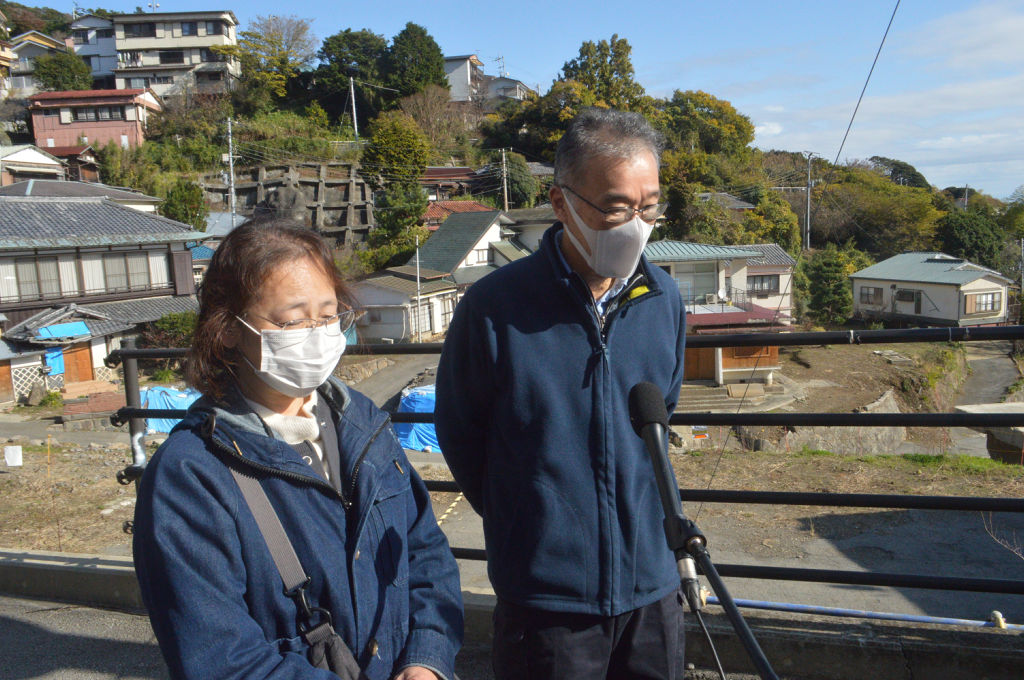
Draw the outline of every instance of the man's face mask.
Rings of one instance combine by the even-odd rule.
[[[566,195],[565,202],[576,226],[582,235],[587,247],[583,245],[570,228],[564,228],[570,240],[591,269],[598,275],[608,278],[621,279],[629,277],[635,270],[653,228],[653,224],[647,223],[636,214],[631,220],[612,228],[599,230],[592,228],[583,221],[573,207],[572,200]]]
[[[301,398],[308,396],[332,374],[347,346],[347,340],[338,320],[311,328],[258,330],[236,315],[238,320],[261,339],[260,366],[255,366],[243,355],[246,362],[258,377],[271,388],[290,397]]]

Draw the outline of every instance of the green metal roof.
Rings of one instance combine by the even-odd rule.
[[[1013,283],[1008,279],[999,273],[961,258],[957,258],[940,252],[913,252],[897,255],[854,273],[849,278],[875,279],[908,282],[954,285],[963,285],[987,276],[993,276],[1007,283]]]
[[[723,260],[738,258],[756,258],[764,256],[759,251],[733,246],[724,246],[665,240],[648,242],[643,252],[649,260],[654,263],[665,262]]]
[[[430,269],[451,274],[492,224],[501,217],[501,211],[489,211],[487,212],[455,213],[449,216],[419,250],[420,268]],[[416,258],[415,253],[406,264],[415,267]]]

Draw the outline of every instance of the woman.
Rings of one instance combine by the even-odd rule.
[[[353,323],[352,299],[323,240],[308,229],[284,222],[248,223],[231,232],[216,251],[199,293],[200,312],[187,366],[188,382],[204,394],[151,460],[140,483],[135,520],[134,559],[143,597],[164,656],[175,678],[336,678],[309,660],[310,642],[302,633],[328,619],[364,673],[373,680],[450,680],[463,629],[458,569],[434,517],[425,487],[407,460],[383,411],[330,375],[345,348],[345,333]],[[305,587],[285,594],[282,577],[232,470],[259,480],[309,580]]]

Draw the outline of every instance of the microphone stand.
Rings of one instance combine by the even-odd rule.
[[[665,517],[664,529],[668,546],[676,558],[685,596],[692,611],[699,616],[699,611],[703,606],[699,591],[694,559],[699,564],[701,572],[705,575],[762,680],[779,680],[719,575],[706,548],[706,539],[694,522],[685,517],[679,495],[678,484],[667,455],[667,440],[664,426],[657,422],[642,428],[641,433],[650,456]]]

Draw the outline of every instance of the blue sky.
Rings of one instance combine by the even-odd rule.
[[[674,90],[700,89],[727,100],[756,124],[758,148],[814,152],[833,161],[896,0],[692,2],[687,0],[607,3],[522,1],[501,3],[388,0],[365,3],[251,1],[239,6],[187,0],[161,3],[160,11],[232,8],[243,26],[255,15],[292,14],[310,20],[319,39],[345,28],[367,28],[391,38],[410,20],[425,26],[447,55],[475,53],[484,61],[486,73],[497,74],[500,55],[509,74],[545,92],[565,61],[575,56],[582,42],[620,35],[631,43],[637,80],[654,96],[670,96]],[[910,162],[938,187],[967,184],[1002,199],[1024,182],[1024,0],[903,0],[839,161],[881,155]],[[113,4],[129,11],[139,2]]]

